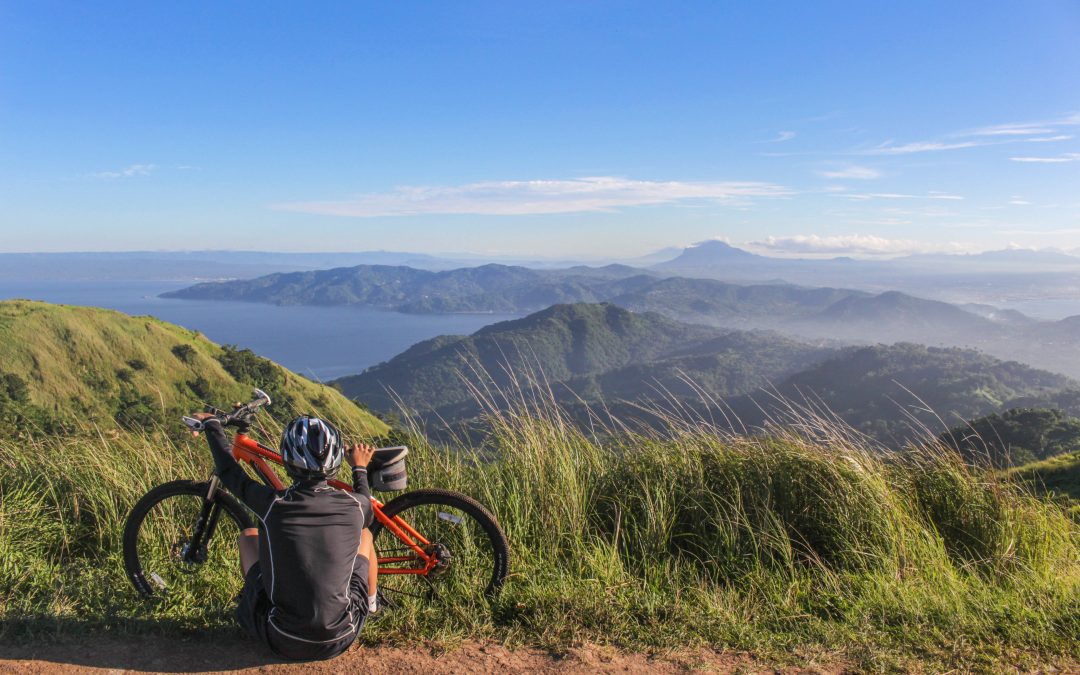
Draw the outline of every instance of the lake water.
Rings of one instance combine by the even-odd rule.
[[[190,285],[185,283],[110,282],[41,282],[25,283],[0,281],[0,299],[23,298],[63,304],[94,306],[118,310],[131,315],[148,315],[198,331],[219,344],[235,344],[252,350],[312,379],[323,381],[359,372],[370,366],[389,359],[416,343],[443,334],[469,334],[488,324],[514,318],[518,315],[486,314],[414,315],[352,307],[286,307],[251,303],[166,299],[157,297],[160,293]]]

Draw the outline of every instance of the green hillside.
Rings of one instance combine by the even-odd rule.
[[[809,344],[769,332],[728,331],[680,323],[652,313],[637,314],[609,304],[559,305],[518,320],[491,325],[470,336],[443,336],[415,345],[390,361],[336,382],[343,392],[379,410],[396,410],[395,394],[409,408],[430,419],[453,424],[475,418],[483,409],[507,404],[501,394],[487,394],[492,385],[503,391],[528,392],[538,383],[552,386],[550,392],[532,392],[557,401],[573,418],[587,425],[594,413],[655,428],[668,426],[668,416],[729,420],[735,429],[760,427],[791,416],[790,401],[837,419],[894,448],[942,432],[958,422],[1018,407],[1021,401],[1069,399],[1078,385],[1067,377],[969,349],[929,347],[906,343],[839,350],[828,345]],[[1023,456],[1028,459],[1046,456],[1042,449]],[[490,399],[486,405],[477,401],[477,390]]]
[[[538,393],[542,399],[551,396],[572,414],[584,420],[590,413],[584,406],[602,408],[672,399],[698,403],[705,397],[733,397],[770,384],[834,355],[836,349],[804,343],[769,332],[727,331],[677,322],[653,313],[636,313],[608,304],[559,305],[521,319],[489,326],[470,336],[443,336],[419,343],[390,361],[334,383],[347,394],[380,410],[397,409],[391,391],[413,411],[451,423],[472,419],[485,407],[476,400],[476,390],[486,392],[493,386],[501,391]],[[490,402],[503,406],[502,394],[493,395]]]
[[[734,331],[714,338],[684,346],[655,360],[634,363],[599,373],[576,377],[564,383],[573,395],[563,397],[566,404],[577,398],[592,403],[600,402],[633,401],[647,405],[649,401],[700,400],[704,394],[710,397],[732,397],[766,386],[794,373],[810,367],[835,354],[835,349],[807,344],[767,331]]]
[[[217,345],[200,334],[150,317],[132,317],[116,311],[18,300],[0,302],[0,413],[6,421],[23,422],[46,430],[94,425],[100,428],[158,425],[179,431],[178,416],[207,404],[224,405],[233,401],[248,400],[253,386],[263,387],[275,401],[269,413],[280,420],[300,412],[320,412],[358,433],[382,433],[387,427],[331,388],[310,381],[248,351]],[[27,425],[6,425],[17,432]]]
[[[777,385],[776,393],[804,405],[830,411],[852,427],[890,445],[902,445],[911,440],[925,440],[928,435],[941,433],[961,420],[971,419],[1016,406],[1014,401],[1026,398],[1048,396],[1077,385],[1074,380],[1013,361],[1002,361],[975,350],[955,348],[938,348],[906,343],[851,349],[789,378]],[[773,401],[771,396],[755,396],[751,399],[730,402],[738,415],[748,424],[760,425],[767,414],[782,419],[786,413],[786,406]]]
[[[466,379],[482,386],[488,379],[501,388],[514,383],[527,387],[532,376],[550,382],[560,382],[574,377],[601,373],[631,364],[652,361],[667,353],[718,335],[720,330],[680,323],[652,314],[636,314],[609,304],[576,304],[554,306],[521,319],[493,324],[467,337],[441,337],[418,344],[388,362],[373,367],[359,375],[342,378],[334,382],[345,394],[379,409],[392,409],[395,403],[386,390],[391,390],[416,411],[430,411],[471,400],[473,396]]]
[[[1007,475],[1016,480],[1026,484],[1037,493],[1052,495],[1065,504],[1071,507],[1070,512],[1080,520],[1080,452],[1074,452],[1059,455],[1008,470]]]

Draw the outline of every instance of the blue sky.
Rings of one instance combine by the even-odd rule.
[[[774,254],[894,254],[925,250],[980,250],[1014,245],[1073,249],[1080,240],[1080,2],[735,3],[578,2],[508,3],[63,3],[6,1],[0,13],[0,251],[234,248],[273,250],[397,250],[569,256],[629,256],[716,237]]]

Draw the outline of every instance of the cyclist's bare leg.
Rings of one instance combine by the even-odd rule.
[[[246,576],[251,566],[258,562],[259,558],[259,549],[258,528],[246,528],[238,538],[238,542],[240,555],[240,563],[243,574]]]
[[[368,528],[363,528],[361,535],[361,542],[358,549],[358,554],[365,556],[368,560],[368,591],[369,595],[375,595],[377,588],[378,564],[373,542],[373,538]]]

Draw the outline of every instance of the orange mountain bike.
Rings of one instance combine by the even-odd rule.
[[[422,489],[404,493],[385,504],[372,497],[374,520],[371,528],[378,554],[380,588],[394,604],[407,603],[409,597],[428,599],[460,594],[494,597],[502,586],[508,571],[508,542],[494,516],[479,502],[463,494],[437,489]],[[122,538],[125,569],[138,592],[147,597],[199,603],[213,597],[232,598],[243,584],[238,564],[237,537],[243,529],[254,527],[249,511],[221,486],[215,474],[206,482],[178,480],[153,488],[137,502],[127,520]],[[259,408],[271,403],[268,395],[256,388],[254,400],[229,412],[210,409],[224,425],[236,428],[231,451],[235,460],[250,467],[265,484],[279,490],[285,487],[269,463],[282,464],[281,455],[246,435]],[[403,489],[405,446],[377,449],[369,467],[369,482],[373,489]],[[185,416],[184,421],[192,430],[200,431],[202,422]],[[335,479],[327,482],[334,487],[351,491],[353,487]]]

